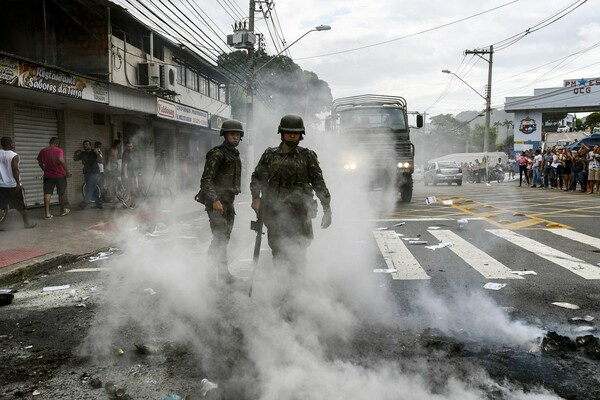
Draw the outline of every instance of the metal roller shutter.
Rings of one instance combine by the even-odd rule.
[[[42,148],[47,147],[51,137],[58,136],[58,125],[55,110],[29,106],[15,105],[14,110],[14,126],[15,148],[20,157],[20,165],[21,181],[27,193],[27,205],[30,207],[38,205],[43,205],[43,172],[39,167],[37,160],[37,155]],[[57,203],[57,196],[53,195],[52,203]]]

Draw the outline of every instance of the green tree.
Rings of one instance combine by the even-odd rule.
[[[600,112],[594,112],[587,116],[585,125],[593,132],[593,128],[599,126],[600,126]]]
[[[477,124],[473,130],[472,128],[469,138],[470,152],[479,152],[483,151],[484,145],[485,126],[483,125]],[[488,150],[496,148],[495,144],[497,140],[497,131],[496,127],[490,127],[488,142]]]
[[[506,127],[507,133],[507,139],[510,135],[510,131],[514,129],[514,122],[511,120],[505,119],[502,123],[501,125],[505,127]],[[512,136],[513,136],[514,139],[514,133]]]
[[[512,135],[508,135],[506,139],[500,144],[496,145],[496,150],[499,151],[506,152],[507,154],[513,149],[514,145],[514,134],[510,134]]]
[[[255,53],[255,76],[254,85],[255,111],[263,113],[267,112],[274,115],[275,119],[286,113],[295,113],[303,116],[306,124],[316,120],[315,114],[329,109],[332,101],[331,91],[327,82],[323,81],[313,72],[303,70],[287,56],[271,57],[261,50]],[[233,83],[230,87],[232,112],[233,118],[245,119],[247,66],[247,53],[243,51],[236,51],[231,53],[221,55],[218,60],[218,65],[224,68],[226,74],[228,74]]]
[[[431,118],[429,126],[428,139],[434,157],[436,157],[458,152],[463,152],[468,151],[468,140],[470,132],[469,122],[464,122],[455,118],[450,114],[441,114]]]

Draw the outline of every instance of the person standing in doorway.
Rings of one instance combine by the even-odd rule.
[[[241,122],[234,120],[228,120],[222,123],[220,135],[225,137],[222,144],[212,149],[207,153],[205,165],[201,180],[201,187],[196,200],[205,205],[205,209],[208,214],[210,226],[213,237],[209,249],[209,256],[216,272],[217,281],[223,281],[228,284],[234,283],[235,279],[228,269],[227,247],[229,242],[235,219],[234,199],[241,191],[241,161],[237,147],[245,134]]]
[[[37,156],[38,164],[44,173],[43,180],[45,219],[51,219],[53,216],[50,211],[50,206],[51,198],[55,187],[59,199],[60,211],[60,216],[65,216],[71,211],[65,207],[66,199],[67,177],[71,176],[65,163],[63,150],[59,146],[59,137],[52,137],[49,142],[49,146],[42,149]]]
[[[23,189],[21,185],[19,165],[20,160],[18,155],[14,150],[14,143],[11,137],[5,136],[0,139],[0,144],[2,148],[0,151],[0,208],[5,209],[7,205],[19,211],[22,217],[25,229],[33,228],[38,224],[30,222],[28,213],[26,208]]]
[[[81,161],[83,165],[83,170],[85,186],[85,191],[83,201],[79,204],[79,208],[83,210],[88,207],[89,203],[94,200],[96,208],[102,209],[103,207],[98,186],[100,178],[100,170],[97,164],[102,161],[102,154],[93,149],[91,141],[85,139],[82,144],[83,150],[77,150],[74,154],[74,161]]]
[[[328,228],[332,223],[331,197],[315,152],[299,146],[305,132],[303,120],[299,115],[290,114],[282,117],[277,131],[281,136],[281,142],[279,146],[266,149],[252,174],[250,187],[252,196],[252,207],[267,227],[268,243],[271,249],[275,265],[282,268],[289,268],[290,272],[302,272],[305,266],[307,249],[313,239],[312,218],[316,217],[317,209],[317,201],[312,197],[315,193],[322,205],[324,214],[321,223],[322,230]]]

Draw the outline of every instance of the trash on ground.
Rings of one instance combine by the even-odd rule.
[[[123,349],[121,348],[116,348],[115,352],[116,352],[117,355],[123,355],[125,353]]]
[[[146,293],[150,295],[154,295],[158,293],[151,288],[147,288],[143,290],[145,294]]]
[[[570,337],[560,335],[554,331],[546,333],[548,334],[543,338],[542,343],[542,349],[547,352],[571,350],[574,350],[577,348],[576,342],[569,338]]]
[[[166,400],[182,400],[182,397],[176,394],[169,394],[163,399]]]
[[[453,200],[445,200],[441,203],[444,205],[453,205]]]
[[[593,322],[594,318],[595,317],[587,315],[583,317],[573,317],[569,318],[569,322],[574,324],[591,322],[592,320]]]
[[[80,303],[75,306],[78,308],[84,308],[87,306],[83,303]]]
[[[409,240],[408,243],[412,245],[427,245],[428,243],[428,241],[424,240]]]
[[[468,220],[466,219],[458,219],[457,222],[459,228],[463,228],[468,224]]]
[[[376,273],[396,273],[397,271],[397,269],[374,269],[373,272]]]
[[[201,380],[200,389],[201,395],[204,396],[211,390],[219,388],[218,387],[218,385],[212,382],[205,378]]]
[[[67,284],[66,285],[54,286],[43,287],[43,292],[49,292],[53,291],[69,289],[71,285]]]
[[[374,230],[380,231],[384,230],[388,230],[388,228],[386,227],[379,227]]]
[[[454,244],[447,242],[441,242],[435,245],[425,246],[425,248],[429,249],[434,250],[446,247],[452,246]]]
[[[485,290],[486,289],[491,290],[499,290],[507,286],[507,284],[505,283],[497,283],[489,282],[484,285]]]
[[[425,201],[426,203],[426,205],[432,204],[437,202],[437,198],[434,196],[428,196]]]
[[[144,355],[155,354],[159,352],[160,351],[159,347],[152,345],[151,345],[144,343],[133,343],[136,348],[138,353]]]
[[[431,226],[426,229],[431,230],[437,230],[442,228],[438,226],[437,226]]]
[[[537,275],[536,271],[528,270],[519,271],[521,270],[516,270],[514,271],[510,271],[511,274],[514,274],[519,276],[532,275]]]
[[[395,227],[404,226],[405,224],[405,222],[399,222],[401,223],[394,224],[393,227]]]
[[[581,308],[577,305],[569,303],[563,302],[553,302],[551,304],[556,306],[569,309],[576,310],[580,309]]]
[[[16,293],[17,291],[18,290],[12,289],[7,288],[5,289],[6,288],[1,288],[0,290],[0,294],[5,294]]]
[[[125,396],[126,392],[124,388],[116,385],[112,382],[107,382],[105,385],[105,389],[106,391],[111,397],[116,398],[121,398]]]
[[[89,262],[94,262],[102,260],[106,260],[110,258],[107,256],[90,256],[88,259]]]
[[[3,306],[11,304],[14,298],[14,295],[10,293],[4,293],[0,294],[0,306]]]
[[[406,241],[414,241],[419,240],[419,237],[411,238],[403,238],[405,237],[401,238]]]
[[[575,332],[581,333],[584,332],[592,332],[596,330],[597,329],[593,326],[578,326],[573,329],[571,329]]]
[[[37,396],[41,394],[41,392],[40,391],[36,389],[36,391],[35,389],[32,393],[32,396]]]

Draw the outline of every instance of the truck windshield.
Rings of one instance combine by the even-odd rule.
[[[340,112],[340,127],[344,129],[373,129],[378,130],[382,128],[391,130],[395,132],[407,130],[405,115],[401,109],[393,108],[358,108],[346,110]]]

